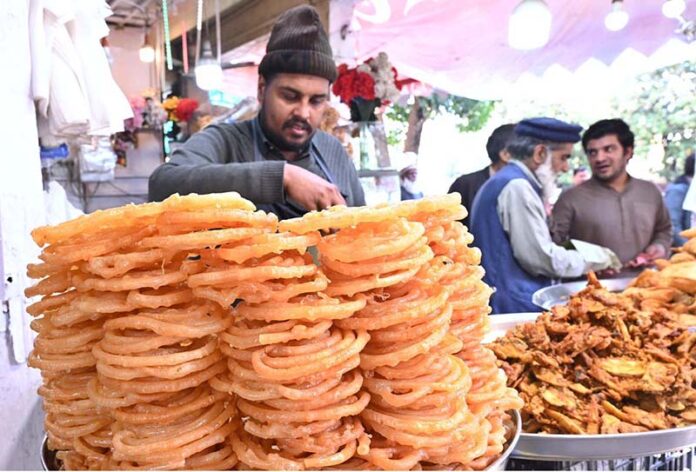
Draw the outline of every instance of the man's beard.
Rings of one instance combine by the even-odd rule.
[[[419,186],[415,181],[408,179],[405,178],[401,180],[401,186],[403,186],[406,191],[414,195],[417,195],[421,193]]]
[[[557,176],[552,167],[552,157],[549,149],[546,161],[534,172],[542,185],[542,197],[546,205],[553,205],[557,199],[559,194],[559,189],[556,182]]]
[[[295,118],[291,118],[285,121],[282,126],[282,129],[291,128],[297,124],[303,127],[308,131],[308,138],[301,143],[290,142],[280,134],[270,128],[267,121],[264,108],[262,107],[259,112],[259,117],[261,126],[265,135],[279,150],[284,151],[299,152],[306,148],[308,144],[311,140],[315,132],[311,125],[305,120]]]

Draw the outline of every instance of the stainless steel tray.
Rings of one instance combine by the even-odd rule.
[[[559,284],[543,288],[535,292],[532,297],[532,303],[548,311],[553,305],[562,305],[566,304],[570,297],[587,286],[587,281],[579,281]],[[628,287],[633,278],[619,278],[615,279],[603,279],[599,281],[604,287],[611,291],[621,291]]]
[[[634,433],[595,435],[574,435],[536,434],[522,433],[516,448],[512,453],[512,457],[521,459],[551,461],[596,460],[610,460],[648,456],[696,446],[696,426],[689,427]]]
[[[56,451],[52,450],[48,448],[47,440],[47,436],[44,435],[41,445],[40,457],[41,461],[42,469],[45,471],[57,471],[61,470],[61,465],[60,461],[56,458]]]
[[[637,433],[594,435],[568,435],[522,433],[511,458],[544,461],[573,461],[612,460],[650,456],[687,448],[696,447],[696,426]],[[516,313],[516,314],[490,315],[491,328],[483,343],[486,343],[504,335],[507,331],[520,324],[534,321],[540,313]]]
[[[506,444],[501,456],[492,463],[484,470],[489,471],[504,471],[509,460],[517,444],[521,434],[522,428],[520,413],[516,410],[511,411],[511,412],[515,426],[515,431],[510,441]]]

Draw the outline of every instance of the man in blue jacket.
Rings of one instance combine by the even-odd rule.
[[[548,228],[544,203],[544,190],[552,188],[557,175],[568,170],[568,162],[574,143],[580,141],[581,127],[546,117],[523,120],[515,127],[515,135],[506,147],[512,158],[510,164],[494,175],[481,189],[474,202],[471,221],[472,232],[476,237],[474,244],[482,250],[482,264],[486,272],[484,280],[497,290],[491,300],[492,313],[530,312],[540,310],[530,301],[534,292],[551,284],[552,279],[579,276],[591,270],[601,270],[616,264],[616,256],[609,250],[596,246],[592,257],[583,256],[580,252],[554,244]]]

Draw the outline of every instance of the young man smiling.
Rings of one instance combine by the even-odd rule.
[[[650,182],[638,179],[629,175],[626,168],[633,155],[634,136],[627,124],[621,119],[600,120],[590,126],[582,137],[582,144],[592,170],[592,179],[562,194],[553,209],[552,232],[554,241],[559,244],[571,238],[591,242],[612,249],[627,268],[637,268],[667,255],[671,241],[671,226],[670,217],[659,190]]]
[[[259,209],[273,212],[282,219],[300,216],[309,210],[319,210],[338,204],[357,206],[365,204],[364,195],[353,165],[338,140],[318,129],[329,98],[329,89],[337,74],[328,39],[315,9],[307,4],[285,11],[274,25],[264,57],[259,66],[258,97],[261,106],[258,117],[246,122],[213,125],[192,136],[181,149],[175,151],[169,161],[158,168],[150,177],[149,188],[150,200],[161,200],[174,193],[211,193],[233,191],[254,202]]]

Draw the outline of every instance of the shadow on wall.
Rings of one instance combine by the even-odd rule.
[[[24,364],[16,364],[10,360],[9,340],[4,335],[0,340],[0,397],[3,401],[3,405],[0,411],[0,425],[2,429],[0,445],[0,470],[42,470],[40,455],[41,443],[43,437],[43,426],[44,414],[39,397],[36,391],[41,382],[38,372]]]

